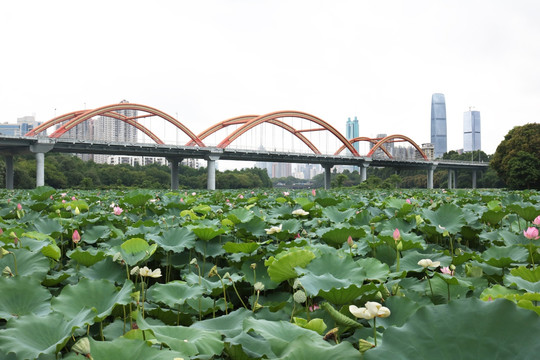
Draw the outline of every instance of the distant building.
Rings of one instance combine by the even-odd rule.
[[[0,124],[0,133],[1,135],[12,136],[21,136],[21,130],[19,125],[15,124],[10,124],[6,122],[7,123]]]
[[[292,176],[292,165],[289,163],[272,163],[272,173],[270,177],[273,178],[280,178]]]
[[[423,152],[424,152],[428,159],[429,160],[433,160],[434,158],[434,148],[433,144],[429,143],[425,143],[421,145],[421,148]]]
[[[25,117],[17,118],[17,124],[6,123],[0,124],[0,134],[10,136],[23,136],[35,127],[41,124],[40,122],[36,122],[34,116],[23,116]]]
[[[434,154],[435,158],[439,158],[445,153],[447,152],[447,133],[446,114],[446,110],[445,99],[444,94],[436,93],[432,95],[431,110],[431,142],[434,146]]]
[[[463,152],[470,152],[474,151],[481,150],[481,130],[480,111],[475,111],[470,110],[465,112],[463,118]]]
[[[355,116],[354,120],[351,121],[351,118],[348,118],[346,125],[346,136],[347,140],[351,140],[359,136],[359,123],[357,117]],[[359,142],[356,142],[353,146],[358,152],[359,150]]]
[[[411,160],[416,159],[416,153],[417,153],[416,149],[412,146],[395,146],[394,149],[394,156],[393,154],[394,159],[405,160]]]

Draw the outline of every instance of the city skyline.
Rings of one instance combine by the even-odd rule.
[[[12,122],[21,116],[33,115],[41,122],[70,111],[100,107],[125,99],[157,108],[173,116],[197,133],[218,122],[238,115],[266,113],[279,110],[299,110],[318,116],[345,134],[344,120],[353,114],[359,119],[360,136],[374,137],[379,133],[407,135],[419,144],[430,142],[429,99],[433,93],[444,93],[446,98],[448,150],[461,149],[463,145],[463,112],[472,105],[483,113],[482,149],[490,155],[512,127],[535,121],[539,112],[540,46],[536,40],[540,35],[540,5],[533,1],[508,2],[500,0],[490,1],[489,12],[482,2],[461,0],[445,3],[422,0],[411,2],[390,0],[381,2],[267,1],[210,1],[204,4],[164,1],[151,5],[141,1],[94,2],[88,6],[67,1],[41,2],[32,0],[24,3],[8,2],[0,7],[0,30],[8,35],[3,40],[5,53],[0,91],[3,107],[0,122]],[[92,26],[98,20],[108,26]]]

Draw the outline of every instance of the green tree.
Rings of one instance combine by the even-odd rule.
[[[540,189],[540,175],[534,170],[539,168],[537,164],[536,167],[525,167],[518,164],[519,159],[523,160],[530,166],[534,166],[535,162],[531,159],[540,159],[540,124],[536,123],[532,123],[512,128],[497,148],[490,164],[495,170],[501,179],[510,187],[514,189],[520,189],[529,188]],[[521,153],[523,152],[531,156],[527,156]]]

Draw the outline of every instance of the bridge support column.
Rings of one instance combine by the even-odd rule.
[[[49,141],[50,142],[39,142],[35,144],[30,145],[30,151],[36,154],[36,187],[44,186],[44,167],[45,153],[49,151],[54,147],[54,143]]]
[[[178,190],[179,186],[179,163],[184,159],[178,158],[167,158],[171,166],[171,190]]]
[[[10,190],[14,188],[14,174],[13,159],[13,155],[7,155],[3,158],[5,159],[6,175],[5,173],[6,183],[6,189]]]
[[[434,170],[435,170],[437,166],[436,165],[432,165],[428,168],[427,179],[427,188],[429,189],[433,189],[433,184]]]
[[[211,155],[207,157],[207,189],[210,190],[214,190],[216,189],[215,178],[215,169],[216,165],[215,164],[218,159],[219,161],[219,156],[217,155]]]
[[[455,170],[448,169],[448,189],[455,189],[456,187],[456,177]]]
[[[363,162],[360,167],[361,173],[361,182],[362,182],[366,181],[367,177],[367,168],[369,167],[370,163],[368,162]]]
[[[324,188],[328,190],[331,186],[331,170],[333,166],[334,165],[328,164],[324,164],[323,167],[325,171],[324,178]]]
[[[476,189],[477,185],[477,174],[476,170],[473,170],[472,173],[472,188],[475,189]]]

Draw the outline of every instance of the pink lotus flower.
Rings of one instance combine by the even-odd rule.
[[[441,273],[453,276],[454,274],[454,272],[448,267],[443,267],[440,269]]]
[[[289,196],[289,192],[283,192],[284,197],[285,196]]]
[[[75,229],[72,235],[72,240],[75,244],[79,243],[79,242],[81,239],[81,237],[78,231],[76,230]]]
[[[51,195],[50,194],[50,199],[53,200],[53,196]]]
[[[4,234],[3,233],[3,229],[1,227],[0,229],[0,235]]]
[[[313,196],[316,196],[316,190],[315,189],[311,189],[313,190],[311,191]]]
[[[533,220],[533,224],[538,225],[540,225],[540,215],[538,216]]]
[[[192,192],[191,196],[192,194],[192,196],[196,196],[196,192]]]
[[[71,200],[74,201],[76,200],[76,197],[74,196],[72,196]]]
[[[124,210],[121,208],[117,206],[116,205],[113,209],[114,216],[115,215],[121,215],[121,214]]]
[[[354,244],[352,237],[353,236],[348,236],[347,241],[347,245],[348,243],[349,247],[352,247]]]
[[[226,203],[229,203],[231,201],[228,199],[226,199]]]
[[[529,239],[531,240],[535,240],[539,239],[539,232],[537,228],[533,227],[529,227],[528,229],[523,231],[524,236]]]
[[[65,197],[67,194],[68,193],[61,193],[61,197]]]
[[[318,304],[314,304],[311,306],[309,306],[309,311],[312,312],[316,310],[320,309],[320,308]]]
[[[411,200],[407,198],[406,201],[408,204],[411,204]]]
[[[238,197],[241,199],[244,199],[244,197],[241,193]]]
[[[64,199],[63,198],[62,203],[66,203],[66,200]]]
[[[397,243],[398,239],[399,241],[401,237],[399,230],[396,228],[393,233],[393,238]]]
[[[19,202],[17,205],[17,210],[22,210],[22,206]]]

